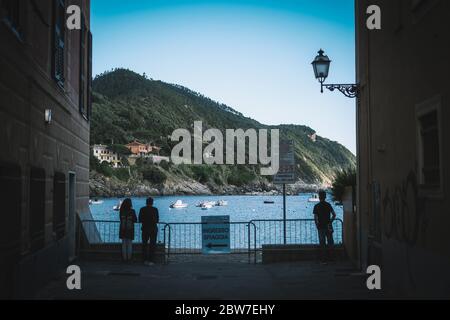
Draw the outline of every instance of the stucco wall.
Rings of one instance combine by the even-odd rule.
[[[358,110],[358,146],[359,166],[358,209],[361,226],[361,251],[363,264],[381,264],[385,288],[402,295],[413,296],[450,296],[450,241],[448,237],[450,221],[450,196],[449,192],[450,174],[448,166],[450,162],[449,128],[446,124],[449,119],[450,98],[449,91],[450,52],[448,26],[450,18],[450,2],[435,0],[423,1],[424,5],[419,11],[413,11],[411,0],[389,1],[357,1],[356,6],[357,78],[362,87]],[[441,104],[441,145],[443,176],[443,192],[434,196],[426,196],[421,193],[418,178],[420,172],[418,156],[418,144],[416,106],[431,99],[438,99]],[[380,6],[382,15],[382,30],[369,31],[365,24],[367,7],[373,4]],[[377,224],[382,236],[377,238]],[[379,193],[374,191],[379,185]]]

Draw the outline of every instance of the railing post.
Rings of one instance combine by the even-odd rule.
[[[168,260],[170,257],[171,241],[171,228],[170,223],[168,226],[167,224],[169,232],[168,237],[168,246],[167,256]]]
[[[248,233],[248,261],[250,264],[251,256],[250,252],[251,250],[250,235],[250,221],[247,225]]]
[[[76,218],[75,229],[76,230],[75,237],[76,235],[75,244],[75,254],[77,258],[80,258],[81,246],[80,248],[81,242],[81,234],[80,236],[83,227],[80,228],[80,224],[82,224],[81,219],[80,220],[77,216]]]
[[[256,235],[256,225],[252,222],[253,227],[254,231],[254,264],[258,263],[257,262],[257,252]]]
[[[286,186],[287,185],[283,184],[283,225],[284,245],[288,244],[287,243],[286,228]]]

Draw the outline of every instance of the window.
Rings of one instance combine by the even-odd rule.
[[[424,115],[419,118],[420,126],[420,132],[422,148],[422,164],[423,184],[432,187],[436,187],[440,185],[440,164],[439,141],[438,118],[437,111],[433,111],[425,115]]]
[[[1,8],[0,6],[1,20],[6,23],[15,34],[20,38],[22,37],[21,18],[21,0],[0,0]]]
[[[442,182],[443,177],[441,155],[441,137],[440,114],[440,99],[433,99],[422,104],[417,107],[418,146],[419,181],[422,191],[430,191],[434,192],[438,191],[442,191]]]
[[[87,77],[88,81],[87,92],[87,106],[88,110],[87,111],[88,119],[90,119],[92,111],[92,35],[90,31],[88,34],[88,64],[87,69],[88,67]]]
[[[92,106],[91,104],[92,96],[91,92],[92,88],[92,36],[90,32],[88,32],[84,15],[82,15],[82,18],[80,34],[80,76],[79,81],[80,85],[79,94],[79,105],[80,113],[82,113],[86,119],[90,118]]]
[[[53,76],[57,83],[62,87],[64,87],[65,77],[65,0],[53,0],[54,2],[53,34],[53,52],[52,56],[53,64],[52,70]]]
[[[20,166],[0,163],[0,203],[2,203],[2,210],[0,210],[1,221],[0,228],[0,299],[11,299],[14,286],[14,276],[16,265],[19,260],[20,256],[21,226],[21,207],[22,193],[21,170]]]
[[[58,240],[64,237],[65,233],[66,217],[66,178],[64,174],[56,172],[54,176],[53,189],[53,230]]]
[[[81,24],[80,37],[80,41],[79,46],[80,44],[79,63],[80,63],[79,68],[79,109],[81,114],[86,115],[85,95],[86,89],[85,54],[86,54],[85,37],[86,30],[85,25],[85,20],[84,15],[82,15]]]
[[[31,251],[35,252],[43,248],[45,244],[45,170],[37,168],[31,168],[30,179],[29,211],[29,225],[31,245]]]

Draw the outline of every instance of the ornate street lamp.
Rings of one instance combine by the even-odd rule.
[[[321,93],[323,93],[323,87],[327,88],[328,90],[333,91],[336,89],[343,93],[346,96],[350,98],[356,98],[359,94],[359,88],[357,84],[324,84],[324,82],[328,76],[331,62],[327,55],[324,55],[324,52],[321,48],[318,52],[318,54],[312,63],[316,79],[320,82],[321,86]]]

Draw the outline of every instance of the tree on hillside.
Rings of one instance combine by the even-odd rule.
[[[108,147],[112,152],[116,153],[120,156],[126,156],[131,155],[131,153],[130,149],[125,146],[126,145],[120,144],[111,144],[113,145],[109,145]]]

